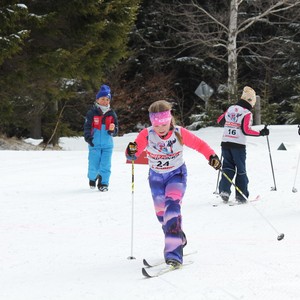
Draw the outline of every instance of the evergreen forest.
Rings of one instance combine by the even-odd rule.
[[[86,113],[95,101],[95,96],[102,84],[108,84],[112,91],[111,105],[118,115],[120,128],[119,135],[135,132],[149,125],[148,108],[152,102],[162,99],[172,102],[177,123],[192,129],[208,126],[217,126],[216,119],[228,106],[238,100],[245,85],[253,86],[260,101],[261,124],[300,124],[300,0],[230,0],[226,1],[192,0],[22,0],[2,0],[0,6],[0,134],[9,137],[42,139],[45,144],[57,145],[61,136],[81,136]]]

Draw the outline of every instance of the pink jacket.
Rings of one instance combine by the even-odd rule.
[[[208,161],[210,156],[215,154],[214,150],[204,141],[186,129],[182,127],[178,126],[179,127],[176,127],[180,129],[180,133],[182,137],[183,143],[186,146],[195,150],[204,155]],[[144,151],[148,144],[148,129],[146,128],[140,132],[135,140],[137,144],[137,151],[136,155],[137,157]],[[171,130],[169,133],[164,139],[168,139],[171,136],[172,132]]]

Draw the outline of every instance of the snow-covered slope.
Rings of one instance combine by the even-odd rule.
[[[187,252],[198,251],[186,260],[192,260],[193,264],[155,279],[144,279],[141,273],[142,258],[162,258],[163,246],[163,234],[155,216],[147,180],[148,167],[144,165],[135,165],[134,216],[133,254],[136,260],[127,260],[131,254],[131,211],[132,205],[131,182],[131,165],[125,163],[124,151],[128,142],[133,140],[136,134],[130,134],[115,138],[111,183],[109,192],[103,193],[88,188],[87,171],[87,147],[82,138],[62,138],[60,144],[65,151],[0,151],[0,300],[58,300],[163,299],[214,299],[263,299],[300,299],[300,177],[299,173],[295,185],[299,192],[292,193],[298,157],[300,150],[300,137],[297,132],[297,126],[271,126],[269,138],[277,191],[270,191],[274,185],[266,137],[248,138],[247,157],[250,197],[261,196],[261,200],[246,205],[229,207],[225,205],[212,207],[218,172],[209,167],[204,157],[190,149],[185,149],[185,158],[188,169],[188,188],[183,201],[183,227],[188,239]],[[222,128],[207,128],[194,132],[206,141],[219,153]],[[279,243],[276,236],[282,231],[286,237]],[[282,142],[288,150],[277,150]]]

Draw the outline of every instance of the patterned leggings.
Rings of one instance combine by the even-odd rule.
[[[161,174],[157,173],[150,169],[149,174],[149,182],[157,218],[161,224],[165,237],[165,243],[164,254],[165,260],[174,259],[182,263],[183,247],[182,248],[183,240],[183,235],[181,225],[181,203],[186,189],[187,171],[184,163],[182,166],[173,171]]]

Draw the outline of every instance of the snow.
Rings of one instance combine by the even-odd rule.
[[[87,177],[87,147],[82,138],[62,138],[60,144],[65,151],[0,151],[1,166],[0,199],[0,299],[11,300],[65,300],[164,299],[214,299],[263,299],[300,299],[300,199],[299,192],[292,193],[300,147],[300,138],[295,125],[270,126],[269,139],[277,191],[270,191],[274,185],[266,137],[248,138],[247,157],[250,197],[261,196],[261,200],[247,204],[230,207],[223,204],[213,207],[218,172],[212,169],[202,155],[186,147],[184,154],[188,169],[188,187],[182,205],[183,227],[189,242],[184,252],[198,251],[193,255],[186,257],[186,261],[192,260],[193,264],[157,278],[144,279],[141,273],[142,258],[155,259],[162,258],[163,238],[161,228],[155,216],[147,176],[148,166],[135,164],[135,186],[133,195],[131,191],[131,165],[125,163],[124,151],[128,142],[134,140],[135,132],[115,139],[111,182],[109,192],[105,193],[89,189]],[[194,132],[205,140],[219,153],[222,128],[211,127]],[[132,199],[134,204],[133,251],[131,254],[131,241]],[[294,186],[300,191],[300,177],[299,172]],[[285,233],[283,241],[277,241],[278,233]],[[288,150],[276,150],[282,142]],[[136,259],[132,260],[126,259],[132,254]],[[263,126],[254,126],[259,130]]]

